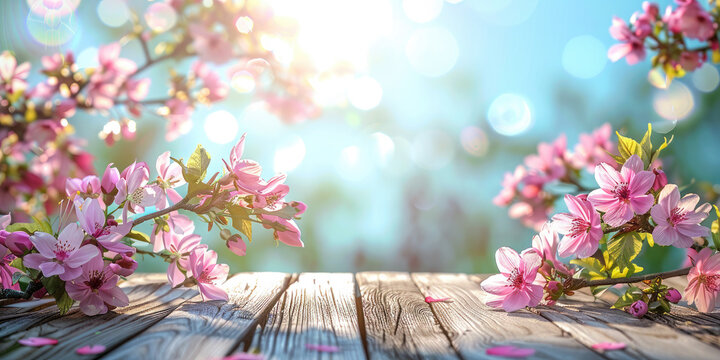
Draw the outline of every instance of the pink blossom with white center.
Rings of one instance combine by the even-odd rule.
[[[9,93],[22,92],[27,88],[27,84],[26,80],[29,74],[30,68],[30,62],[25,62],[19,65],[18,65],[15,57],[8,51],[4,51],[0,56],[0,88],[2,88]]]
[[[200,247],[207,248],[207,245],[200,245],[201,239],[200,235],[194,234],[190,234],[183,236],[174,233],[170,233],[163,238],[165,249],[169,252],[172,260],[168,267],[167,272],[168,282],[174,287],[185,281],[186,276],[180,269],[186,270],[187,276],[192,276],[192,270],[188,263],[191,252]]]
[[[203,300],[228,300],[228,295],[225,290],[219,287],[226,280],[229,270],[228,264],[217,264],[217,253],[204,247],[198,247],[190,253],[189,262],[189,266],[194,278],[198,285]]]
[[[129,233],[132,228],[132,223],[129,222],[118,225],[114,220],[106,222],[106,218],[98,200],[92,199],[87,199],[83,201],[76,201],[75,204],[76,215],[81,226],[86,233],[96,239],[99,245],[107,250],[119,253],[134,253],[136,249],[121,242],[122,238]]]
[[[158,252],[164,249],[165,237],[177,235],[182,236],[188,235],[193,233],[195,228],[194,223],[190,218],[176,211],[174,211],[168,214],[168,218],[165,220],[168,226],[167,232],[163,229],[159,229],[157,223],[153,225],[153,251]]]
[[[500,274],[492,275],[481,283],[482,289],[489,294],[485,300],[485,304],[491,307],[504,309],[509,312],[515,311],[528,306],[533,307],[538,305],[542,299],[545,280],[538,271],[542,263],[542,258],[536,249],[528,249],[519,254],[513,249],[506,247],[502,247],[496,251],[496,261]]]
[[[588,196],[588,201],[594,205],[597,210],[604,212],[603,219],[608,225],[615,227],[625,224],[637,214],[645,214],[652,206],[655,198],[647,193],[654,183],[655,177],[652,172],[643,170],[643,161],[636,155],[632,155],[625,163],[619,173],[605,162],[596,167],[595,178],[601,188],[591,192]]]
[[[540,232],[532,238],[532,247],[538,251],[542,256],[543,260],[551,262],[556,270],[557,271],[571,276],[573,272],[568,269],[564,264],[557,259],[557,249],[559,242],[559,236],[553,229],[549,222],[544,224]],[[551,275],[551,266],[544,262],[540,269],[541,272],[547,275]]]
[[[657,225],[653,231],[653,239],[655,243],[665,246],[671,245],[681,248],[688,248],[694,244],[693,237],[707,236],[709,233],[709,229],[699,224],[707,218],[711,209],[711,204],[705,203],[696,209],[695,208],[700,199],[698,195],[694,194],[687,194],[681,200],[679,191],[676,185],[672,184],[668,184],[662,190],[658,196],[658,203],[651,208],[651,213],[653,220]]]
[[[139,163],[134,163],[127,167],[121,174],[121,176],[116,185],[118,192],[115,198],[115,203],[119,205],[124,203],[123,216],[123,222],[127,224],[127,212],[139,213],[144,211],[144,207],[154,205],[156,200],[157,187],[147,185],[149,177],[149,170],[146,163],[141,162]]]
[[[580,168],[586,168],[590,173],[594,173],[596,166],[602,163],[614,164],[615,162],[611,155],[607,152],[614,151],[616,145],[611,141],[612,129],[610,124],[606,123],[589,134],[580,134],[578,143],[572,156],[572,162],[575,167]]]
[[[559,256],[564,257],[577,256],[581,258],[592,256],[597,250],[599,245],[599,240],[603,237],[603,232],[601,226],[600,216],[590,202],[579,197],[567,194],[564,199],[570,213],[561,213],[553,216],[553,228],[560,233],[564,235],[560,243],[559,250]]]
[[[88,175],[81,179],[79,178],[68,178],[66,181],[65,190],[68,197],[73,201],[77,195],[83,199],[90,198],[98,198],[101,193],[101,183],[99,178],[94,175]]]
[[[169,206],[168,197],[172,202],[176,203],[182,200],[182,196],[180,196],[174,188],[176,188],[186,184],[186,183],[182,175],[182,169],[179,164],[176,163],[170,159],[170,152],[168,151],[160,155],[156,162],[156,168],[159,174],[157,179],[159,190],[157,194],[155,206],[159,211]]]
[[[644,38],[641,38],[631,31],[625,21],[617,17],[614,17],[610,29],[610,35],[622,43],[613,45],[608,51],[608,57],[611,61],[615,62],[624,57],[629,65],[633,65],[645,59],[645,53]]]
[[[96,256],[82,266],[82,271],[77,278],[65,283],[65,287],[70,298],[79,302],[79,307],[84,314],[91,316],[101,314],[105,314],[111,308],[127,306],[129,304],[129,300],[127,296],[117,285],[119,279],[105,264],[101,256]]]
[[[713,254],[712,248],[703,248],[699,253],[692,249],[688,249],[688,254],[693,264],[688,275],[688,284],[685,290],[685,297],[689,305],[694,303],[700,312],[707,313],[711,311],[720,304],[720,300],[717,295],[720,291],[720,253]]]
[[[703,41],[707,40],[714,36],[717,29],[711,14],[706,11],[696,0],[676,0],[679,5],[668,17],[667,15],[665,19],[671,31],[684,34],[685,36]]]
[[[49,277],[55,275],[59,275],[60,279],[64,281],[72,280],[80,275],[81,271],[80,267],[89,261],[94,257],[100,254],[98,248],[92,245],[87,245],[81,246],[84,238],[84,234],[81,228],[75,223],[70,223],[60,233],[57,238],[50,234],[42,232],[36,232],[30,238],[39,253],[33,253],[26,255],[23,259],[23,263],[26,267],[41,270],[44,276]]]

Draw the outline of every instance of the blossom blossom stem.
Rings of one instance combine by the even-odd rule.
[[[43,287],[42,283],[39,281],[30,282],[25,291],[22,291],[10,289],[0,289],[0,299],[24,299],[26,300],[31,298],[32,294],[39,290]]]
[[[185,196],[182,200],[171,206],[159,211],[142,216],[138,218],[133,221],[133,227],[134,227],[144,222],[180,209],[189,210],[194,209],[195,205],[188,205],[188,202],[195,196]]]
[[[577,279],[573,279],[567,290],[575,290],[586,287],[591,287],[607,285],[612,285],[630,283],[635,283],[658,278],[665,279],[674,277],[687,275],[692,268],[689,267],[666,272],[662,272],[631,277],[623,278],[614,278],[595,280]]]

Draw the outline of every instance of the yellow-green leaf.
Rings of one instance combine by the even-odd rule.
[[[227,208],[231,216],[232,222],[232,226],[243,234],[247,237],[249,242],[252,242],[252,222],[250,218],[251,210],[241,206],[235,205],[231,205],[227,207]]]
[[[608,241],[607,247],[608,259],[609,261],[607,265],[609,269],[616,268],[621,272],[632,265],[631,262],[641,251],[643,242],[641,236],[636,232],[618,233]]]
[[[207,151],[199,144],[196,149],[190,157],[185,168],[183,170],[184,179],[190,184],[196,184],[201,182],[204,180],[210,161],[210,157]]]
[[[716,250],[720,248],[720,211],[716,205],[713,205],[714,208],[716,213],[717,219],[711,223],[711,233],[714,245],[715,245]]]
[[[654,151],[653,151],[651,156],[650,163],[654,162],[659,156],[660,152],[664,149],[668,147],[673,140],[674,139],[674,135],[673,134],[669,140],[665,137],[664,140],[663,144],[662,144]]]
[[[639,287],[631,286],[626,290],[625,294],[616,301],[612,308],[617,309],[622,309],[632,304],[636,301],[641,299],[643,296],[642,290]]]
[[[640,233],[641,238],[646,241],[647,241],[650,246],[653,247],[654,245],[654,239],[651,233]]]
[[[620,133],[616,132],[618,139],[618,151],[620,156],[623,160],[623,162],[633,155],[637,155],[642,158],[642,151],[641,147],[639,143],[633,139],[620,135]]]
[[[584,277],[590,280],[598,280],[607,278],[607,273],[602,263],[596,258],[592,257],[577,259],[570,260],[570,263],[580,266],[583,268]]]
[[[633,263],[631,263],[632,267],[628,267],[621,271],[616,267],[612,269],[611,279],[612,278],[623,278],[631,276],[644,270],[645,269]]]
[[[650,123],[648,123],[648,129],[641,140],[640,144],[642,155],[641,157],[643,161],[646,168],[648,168],[650,161],[652,157],[652,145],[651,141],[652,127]]]

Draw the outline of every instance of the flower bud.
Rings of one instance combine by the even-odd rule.
[[[648,310],[648,306],[647,303],[642,300],[637,300],[627,309],[628,313],[638,318],[640,318],[646,314]]]
[[[102,191],[107,194],[112,192],[115,188],[118,181],[120,177],[120,174],[117,168],[111,167],[114,164],[110,163],[107,166],[102,178],[101,185]]]
[[[657,4],[650,2],[647,1],[643,2],[642,7],[645,13],[646,14],[654,19],[655,18],[657,17],[659,13],[659,9]]]
[[[670,302],[676,304],[682,299],[682,297],[680,293],[677,289],[671,288],[666,292],[665,298]]]
[[[246,253],[246,245],[243,240],[241,236],[237,234],[233,234],[235,235],[230,236],[226,243],[227,247],[234,253],[239,256],[244,256]]]
[[[23,256],[25,252],[29,251],[33,248],[33,244],[30,240],[30,235],[22,231],[17,231],[7,235],[5,239],[5,245],[14,255],[19,256]]]
[[[295,213],[294,217],[297,218],[305,212],[307,208],[307,206],[305,203],[297,201],[293,201],[289,204],[296,210],[296,215]]]
[[[112,263],[108,265],[111,271],[116,274],[122,276],[128,276],[134,273],[138,266],[138,263],[133,259],[125,254],[120,254],[120,259],[116,260]]]
[[[660,191],[668,182],[666,174],[661,170],[659,169],[653,169],[653,173],[655,174],[655,179],[652,187],[653,191]]]

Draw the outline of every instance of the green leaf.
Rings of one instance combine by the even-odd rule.
[[[634,286],[630,286],[626,291],[624,295],[618,299],[612,307],[614,309],[622,309],[630,305],[636,301],[641,299],[643,296],[642,290],[639,288]]]
[[[235,205],[229,205],[227,208],[230,213],[232,221],[232,226],[243,234],[247,237],[249,242],[252,242],[252,222],[249,216],[252,214],[251,210],[241,206]]]
[[[61,315],[63,315],[67,313],[75,301],[69,297],[65,289],[65,281],[60,280],[58,276],[53,276],[44,278],[41,281],[49,294],[53,296],[55,299]]]
[[[641,267],[636,264],[632,263],[630,264],[633,266],[628,267],[621,271],[617,266],[612,269],[611,278],[623,278],[631,276],[644,270],[645,269]]]
[[[652,127],[650,123],[648,123],[648,129],[641,140],[640,144],[642,155],[641,157],[643,161],[646,169],[649,166],[652,155],[652,145],[651,141]]]
[[[40,223],[15,223],[6,227],[5,231],[10,232],[22,231],[29,234],[33,234],[37,231],[46,232],[44,226]]]
[[[580,274],[581,277],[591,280],[597,280],[604,279],[608,278],[606,269],[600,261],[596,258],[592,257],[577,259],[570,260],[570,263],[577,265],[582,267],[583,269]]]
[[[650,246],[653,247],[654,247],[654,239],[651,233],[640,233],[641,238],[646,241],[647,241]]]
[[[668,147],[673,140],[674,139],[674,135],[672,135],[669,141],[665,136],[664,140],[663,144],[662,144],[654,151],[653,151],[651,156],[650,163],[654,162],[659,156],[660,152],[664,149]]]
[[[716,215],[717,219],[711,223],[711,233],[713,242],[716,250],[720,249],[720,211],[716,205],[713,205]]]
[[[603,293],[604,293],[612,286],[608,285],[602,285],[604,286],[599,286],[591,287],[591,292],[595,298],[601,297]]]
[[[22,272],[15,272],[12,276],[12,284],[16,284],[22,279],[32,280],[24,273]]]
[[[150,237],[146,234],[142,232],[134,230],[131,230],[125,237],[130,238],[139,241],[149,243],[151,243]]]
[[[633,139],[623,136],[619,132],[615,132],[618,137],[618,151],[620,156],[623,160],[623,162],[633,155],[637,155],[642,158],[642,149],[639,143]]]
[[[608,261],[607,267],[611,269],[616,267],[621,272],[632,265],[631,262],[641,251],[643,242],[641,236],[636,232],[629,232],[625,233],[618,233],[609,240],[607,245]]]
[[[190,157],[185,168],[183,170],[183,176],[187,183],[192,184],[197,184],[203,181],[206,175],[210,161],[210,157],[206,150],[200,145],[198,145],[193,153]]]

